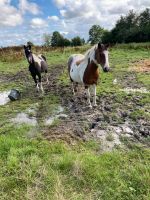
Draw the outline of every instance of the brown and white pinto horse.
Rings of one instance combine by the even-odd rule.
[[[24,44],[24,49],[25,55],[29,64],[29,70],[31,74],[31,75],[33,78],[36,85],[36,90],[39,91],[39,89],[43,92],[44,92],[41,79],[41,73],[45,72],[45,74],[47,74],[48,68],[48,66],[45,56],[41,55],[36,55],[32,53],[31,49],[31,45],[27,45],[26,47]],[[47,80],[47,84],[49,83],[47,75],[46,76]],[[37,80],[36,76],[37,78],[38,76],[38,82]],[[39,87],[40,84],[40,89]]]
[[[98,44],[94,46],[89,50],[87,52],[85,55],[79,54],[74,54],[69,57],[68,62],[68,69],[71,81],[72,81],[73,87],[73,93],[77,92],[76,91],[76,86],[79,84],[84,84],[86,91],[88,103],[90,107],[91,109],[92,107],[90,99],[90,93],[89,88],[92,87],[93,105],[94,106],[96,106],[96,86],[98,81],[99,75],[99,64],[101,65],[104,72],[108,72],[109,71],[109,67],[108,50],[109,45],[106,45],[99,43]]]

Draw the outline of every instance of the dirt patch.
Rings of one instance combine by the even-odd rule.
[[[143,142],[143,138],[147,138],[150,134],[150,121],[141,115],[133,119],[134,115],[133,115],[135,108],[144,110],[144,112],[148,112],[147,110],[141,102],[142,97],[141,94],[137,94],[136,92],[128,93],[121,99],[114,93],[109,93],[105,94],[103,93],[97,97],[97,102],[98,106],[96,108],[90,109],[86,103],[86,98],[84,94],[84,88],[80,87],[78,92],[74,97],[72,93],[71,84],[63,84],[59,79],[61,75],[65,71],[66,66],[61,65],[57,65],[50,69],[49,76],[49,85],[44,84],[45,95],[51,94],[56,95],[60,97],[60,102],[61,106],[58,113],[57,111],[56,115],[47,117],[47,119],[43,119],[44,125],[42,125],[41,130],[45,138],[49,140],[62,140],[68,143],[74,144],[77,141],[87,141],[93,139],[102,143],[103,151],[107,151],[111,150],[117,146],[121,145],[120,138],[122,136],[126,136],[130,139]],[[142,87],[135,78],[135,72],[131,73],[127,72],[129,73],[124,74],[124,79],[123,86],[131,88],[142,88]],[[31,119],[35,120],[34,113],[30,116],[19,116],[19,119],[23,118],[22,123],[24,123],[24,118],[28,117]],[[36,116],[36,121],[43,118],[42,113],[39,109]],[[22,79],[25,80],[26,74],[28,72],[20,72]],[[54,125],[53,124],[54,119],[59,119],[59,122]],[[19,75],[17,74],[14,79],[15,81],[20,79]],[[114,84],[118,83],[120,77],[117,77]],[[23,95],[29,96],[28,89]],[[33,121],[32,123],[36,125],[37,122]],[[25,119],[28,121],[30,119]],[[61,108],[65,108],[64,110]]]
[[[119,139],[122,135],[137,141],[143,141],[143,138],[150,136],[150,130],[149,132],[150,122],[144,118],[144,125],[140,120],[144,117],[141,116],[135,120],[131,119],[131,115],[134,111],[134,108],[144,108],[140,101],[142,97],[137,95],[134,91],[131,96],[130,92],[123,100],[118,99],[118,96],[114,93],[103,94],[97,98],[98,107],[90,109],[86,103],[86,100],[83,89],[81,86],[77,94],[78,95],[73,96],[71,86],[71,84],[65,86],[59,82],[59,76],[63,73],[65,66],[55,66],[52,73],[50,71],[49,77],[50,83],[48,87],[46,85],[46,93],[52,92],[55,94],[60,96],[62,106],[66,109],[67,118],[62,118],[57,126],[48,128],[49,127],[45,128],[44,132],[44,136],[49,140],[58,139],[73,143],[78,140],[83,140],[83,141],[92,139],[103,142],[103,147],[108,143],[108,148],[103,148],[104,151],[109,151],[121,144]],[[110,136],[108,134],[112,133],[113,141],[108,141]],[[137,83],[135,80],[135,84],[137,87]]]
[[[130,68],[129,69],[130,71],[141,72],[150,72],[150,59],[145,59],[147,60],[142,60],[134,62]]]
[[[29,77],[29,71],[27,70],[22,70],[13,75],[11,74],[0,74],[0,83],[7,83],[13,81],[17,82],[16,81],[26,82],[30,80]]]

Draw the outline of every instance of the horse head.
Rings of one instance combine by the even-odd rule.
[[[97,63],[101,65],[104,72],[108,72],[110,70],[109,63],[108,52],[109,44],[105,45],[100,43],[99,42],[95,51],[95,59]]]
[[[24,49],[25,55],[30,65],[31,63],[32,65],[33,59],[33,58],[31,50],[31,45],[26,45],[28,46],[24,45]]]

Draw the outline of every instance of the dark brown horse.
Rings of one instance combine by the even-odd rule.
[[[75,92],[77,83],[78,84],[84,84],[86,90],[88,102],[89,106],[92,107],[90,100],[90,96],[89,87],[92,86],[93,94],[93,106],[96,106],[96,88],[97,82],[99,78],[99,64],[101,65],[104,72],[108,72],[109,70],[108,48],[109,45],[106,45],[99,43],[98,44],[94,46],[89,50],[87,52],[85,55],[79,54],[75,54],[70,56],[68,61],[68,65],[69,75],[71,80],[73,84],[73,93]]]
[[[38,90],[39,92],[39,88],[43,93],[43,88],[41,78],[41,73],[45,72],[47,74],[48,69],[48,65],[46,61],[46,58],[42,55],[36,55],[32,53],[31,49],[31,45],[30,45],[25,46],[24,44],[24,49],[25,55],[29,64],[29,70],[31,74],[31,75],[33,78],[36,85],[37,92]],[[49,82],[47,77],[47,83]],[[38,81],[37,79],[38,76]]]

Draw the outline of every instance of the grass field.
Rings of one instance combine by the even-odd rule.
[[[10,102],[0,106],[0,199],[5,200],[83,200],[150,200],[150,135],[149,131],[150,123],[150,58],[150,50],[147,48],[143,48],[143,44],[138,48],[133,45],[125,46],[118,46],[110,49],[110,63],[112,70],[109,74],[101,71],[99,84],[97,88],[98,102],[98,108],[92,111],[87,110],[83,110],[82,100],[77,100],[72,95],[66,65],[67,59],[70,54],[79,52],[83,54],[89,46],[78,48],[70,48],[63,50],[57,50],[44,52],[47,58],[49,66],[49,76],[50,86],[44,85],[45,92],[44,96],[35,92],[33,81],[28,71],[28,66],[27,62],[20,52],[13,55],[13,51],[1,54],[0,57],[0,92],[8,91],[12,88],[18,88],[21,92],[22,96],[20,101]],[[102,150],[103,143],[100,138],[94,136],[99,131],[103,131],[106,135],[106,140],[110,145],[114,140],[114,128],[123,127],[128,124],[118,136],[121,142],[121,146],[116,146],[110,151]],[[17,124],[12,121],[19,113],[26,113],[31,118],[36,119],[36,126],[28,123]],[[69,117],[64,117],[56,118],[51,125],[45,125],[45,120],[52,116],[57,112],[58,106],[62,106],[64,109],[62,113]],[[91,126],[95,127],[91,132]],[[130,89],[130,93],[125,91]]]

